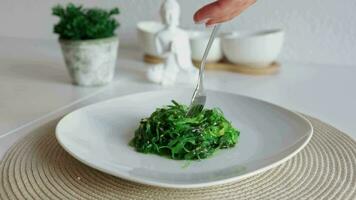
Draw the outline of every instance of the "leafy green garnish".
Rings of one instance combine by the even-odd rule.
[[[231,123],[225,119],[221,110],[216,108],[212,109],[205,109],[200,113],[193,117],[187,117],[186,114],[189,108],[172,100],[173,104],[158,109],[152,113],[150,117],[142,119],[138,128],[135,132],[135,137],[131,140],[130,145],[134,147],[139,152],[156,154],[178,160],[190,160],[203,159],[210,156],[219,149],[229,148],[234,146],[237,143],[240,132],[236,129],[232,127]]]
[[[60,21],[54,26],[54,32],[60,35],[60,39],[73,40],[80,40],[95,39],[111,37],[115,35],[115,31],[119,24],[113,16],[119,14],[119,9],[115,8],[107,11],[103,9],[98,8],[86,9],[81,6],[77,6],[70,3],[65,7],[58,5],[52,8],[52,14],[59,17]]]

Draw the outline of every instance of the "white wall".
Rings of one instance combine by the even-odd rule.
[[[286,42],[281,56],[281,60],[313,63],[328,64],[356,65],[356,0],[259,0],[256,4],[241,16],[228,24],[224,25],[224,30],[244,29],[282,28],[286,30],[287,34]],[[64,3],[70,1],[64,0],[0,0],[0,36],[7,36],[33,38],[56,38],[52,33],[52,26],[56,19],[51,16],[50,8],[57,3]],[[71,2],[77,3],[81,3],[88,6],[99,6],[109,8],[113,6],[120,6],[122,13],[119,18],[122,24],[120,31],[121,41],[125,44],[131,44],[136,42],[135,24],[140,20],[155,19],[159,19],[157,13],[161,0],[73,0]],[[190,28],[204,28],[193,24],[192,17],[195,10],[205,3],[210,2],[205,0],[178,0],[181,4],[182,10],[185,9],[182,18],[182,26]]]

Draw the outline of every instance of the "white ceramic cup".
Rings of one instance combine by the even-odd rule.
[[[228,61],[237,64],[247,65],[253,67],[265,67],[269,65],[276,60],[281,50],[284,40],[284,31],[279,29],[273,30],[268,30],[249,32],[251,31],[246,31],[226,33],[222,35],[222,46],[223,52],[226,57]]]
[[[196,61],[201,61],[205,50],[209,40],[211,32],[207,31],[188,31],[190,39],[191,53],[192,59]],[[207,58],[207,62],[216,62],[222,59],[223,55],[221,47],[221,40],[218,36],[214,41],[210,50]]]
[[[142,21],[137,24],[137,28],[138,40],[141,48],[143,49],[144,53],[148,55],[160,57],[160,56],[156,50],[155,45],[155,34],[160,31],[163,27],[163,25],[161,23],[153,21]]]

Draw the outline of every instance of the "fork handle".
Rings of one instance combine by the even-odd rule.
[[[202,60],[200,65],[199,74],[199,83],[197,83],[201,86],[199,88],[202,92],[203,88],[203,79],[205,68],[207,57],[208,55],[215,38],[218,31],[220,27],[220,24],[216,24],[214,27],[209,39],[207,46],[204,52]]]

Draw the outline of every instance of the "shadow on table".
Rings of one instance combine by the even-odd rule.
[[[64,63],[64,61],[56,59],[55,60],[51,60],[44,58],[41,60],[32,60],[34,59],[23,60],[12,58],[11,59],[7,58],[8,59],[1,59],[2,67],[2,72],[0,76],[10,80],[14,80],[42,82],[52,83],[71,84],[71,80]],[[143,63],[141,55],[137,53],[129,53],[126,51],[122,51],[121,54],[119,53],[115,74],[115,80],[128,80],[137,82],[142,83],[151,83],[147,80],[146,73],[148,68],[147,64]]]
[[[2,60],[2,63],[4,63],[6,69],[3,68],[3,72],[0,76],[14,80],[14,79],[23,81],[28,80],[42,82],[46,82],[50,83],[52,82],[59,83],[72,84],[69,76],[63,63],[59,62],[49,61],[43,60],[39,61],[35,60],[5,60],[7,61]]]

